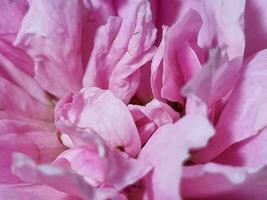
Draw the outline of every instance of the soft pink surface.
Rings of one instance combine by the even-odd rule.
[[[267,49],[267,16],[267,0],[104,0],[2,0],[0,4],[0,200],[183,200],[267,200],[267,158]]]

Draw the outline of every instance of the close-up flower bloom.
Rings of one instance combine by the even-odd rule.
[[[267,200],[267,8],[267,0],[1,0],[0,9],[0,200],[207,200]]]

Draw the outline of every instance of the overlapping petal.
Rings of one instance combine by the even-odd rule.
[[[128,105],[130,111],[134,119],[139,132],[142,144],[144,144],[156,130],[159,127],[169,123],[173,123],[177,121],[179,117],[179,114],[173,110],[170,106],[156,99],[154,99],[146,105],[145,106],[135,105]]]
[[[84,88],[76,95],[68,95],[60,100],[57,106],[56,113],[56,123],[59,128],[62,123],[71,123],[75,127],[79,128],[92,133],[92,131],[100,136],[110,148],[123,148],[125,152],[132,156],[136,156],[140,150],[141,144],[139,135],[133,119],[126,105],[119,99],[113,95],[110,91],[92,87],[90,88]]]
[[[259,133],[266,125],[266,105],[265,101],[266,97],[266,78],[265,68],[266,58],[266,51],[263,50],[247,60],[240,78],[229,99],[229,101],[223,111],[216,126],[216,133],[206,148],[195,153],[194,160],[203,162],[212,159],[224,150],[234,144]]]
[[[156,30],[153,25],[148,1],[126,1],[123,3],[122,1],[118,1],[117,11],[118,15],[109,17],[107,23],[103,26],[100,27],[96,34],[94,46],[87,68],[83,81],[84,87],[95,86],[104,89],[109,89],[118,97],[127,102],[129,101],[136,91],[139,85],[140,75],[140,68],[146,63],[151,60],[155,50],[153,44],[156,37]]]
[[[207,119],[201,116],[193,116],[188,115],[180,119],[178,122],[160,127],[153,135],[142,149],[139,155],[139,159],[146,161],[154,166],[154,170],[144,179],[145,187],[145,199],[155,200],[166,199],[172,200],[182,199],[179,192],[180,182],[180,178],[182,175],[182,164],[188,157],[188,151],[192,148],[199,148],[205,145],[207,141],[212,135],[214,131]]]

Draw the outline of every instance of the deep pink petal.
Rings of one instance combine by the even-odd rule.
[[[266,21],[267,13],[265,6],[267,2],[266,0],[247,0],[246,2],[245,17],[245,31],[246,41],[245,56],[248,57],[254,54],[259,51],[267,48],[267,39],[265,36],[267,32],[267,25]]]

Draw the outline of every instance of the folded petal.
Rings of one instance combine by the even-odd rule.
[[[133,105],[128,105],[130,111],[134,119],[139,132],[142,144],[143,144],[147,141],[157,128],[166,124],[173,123],[179,118],[179,113],[175,112],[169,105],[160,101],[156,99],[154,99],[145,106]]]
[[[132,156],[136,156],[140,150],[141,146],[140,138],[137,131],[134,121],[126,105],[119,99],[114,96],[110,91],[92,87],[93,88],[84,88],[76,95],[71,96],[69,95],[62,99],[58,104],[56,110],[56,123],[59,128],[61,123],[71,123],[74,127],[82,129],[86,131],[97,133],[105,142],[110,148],[123,148],[125,152]]]
[[[190,148],[198,148],[205,145],[209,137],[211,137],[213,133],[213,129],[205,117],[189,115],[182,118],[175,123],[166,125],[161,127],[155,132],[142,149],[139,155],[139,159],[143,160],[154,166],[154,170],[145,178],[144,183],[145,181],[146,195],[147,199],[156,200],[166,199],[173,200],[181,199],[179,191],[180,179],[182,175],[182,164],[188,157],[188,152]]]
[[[257,199],[264,199],[267,195],[265,187],[266,185],[266,179],[267,171],[266,167],[258,168],[236,167],[211,163],[203,165],[198,165],[185,167],[182,179],[181,192],[184,198],[201,200],[228,199],[240,199],[244,200]]]
[[[156,98],[158,98],[158,96],[167,99],[171,101],[177,101],[183,104],[184,100],[180,93],[180,90],[184,83],[193,75],[197,72],[200,67],[198,57],[194,50],[197,39],[197,35],[199,31],[201,24],[201,19],[198,13],[192,10],[190,10],[187,14],[176,22],[168,31],[165,27],[163,34],[163,39],[162,43],[153,59],[152,68],[151,80],[152,90]],[[179,44],[178,46],[175,44]]]
[[[82,2],[73,0],[67,2],[63,0],[57,1],[56,2],[51,0],[45,1],[38,0],[36,1],[30,1],[30,8],[23,20],[22,26],[16,39],[15,44],[27,52],[33,58],[35,67],[35,78],[45,90],[58,97],[62,97],[68,91],[76,92],[81,86],[82,71],[80,51],[81,36],[81,28]]]
[[[153,25],[148,1],[128,1],[124,2],[118,1],[117,11],[118,16],[114,17],[114,16],[109,17],[107,24],[100,27],[96,33],[94,46],[83,81],[84,86],[95,86],[104,89],[109,89],[118,97],[122,99],[126,102],[130,102],[129,101],[136,91],[139,85],[140,74],[139,69],[147,62],[152,59],[155,50],[152,46],[156,36],[156,30]]]
[[[196,162],[204,162],[212,159],[227,148],[234,144],[259,133],[266,125],[266,114],[267,108],[265,100],[267,98],[265,90],[266,90],[266,65],[267,51],[264,50],[247,60],[245,65],[243,67],[243,71],[236,86],[230,96],[229,101],[223,111],[216,126],[216,133],[207,146],[193,155],[193,160]]]
[[[209,116],[215,125],[229,95],[236,83],[239,77],[239,72],[243,58],[245,42],[243,19],[245,7],[245,0],[239,0],[234,2],[222,1],[217,2],[209,0],[205,0],[200,5],[199,12],[203,21],[198,37],[198,42],[199,46],[206,50],[209,55],[208,60],[204,63],[199,73],[196,74],[185,86],[182,91],[183,95],[187,97],[193,95],[200,99],[208,106],[209,112]]]

